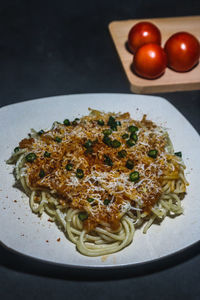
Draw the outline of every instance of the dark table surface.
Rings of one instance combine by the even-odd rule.
[[[200,14],[200,0],[185,1],[181,0],[170,0],[166,1],[150,0],[119,1],[119,0],[86,1],[76,0],[50,1],[1,0],[0,6],[0,106],[36,98],[59,95],[82,93],[130,93],[129,86],[108,31],[109,22],[116,20],[195,15]],[[124,269],[120,271],[103,273],[83,271],[79,272],[58,267],[19,256],[0,246],[0,299],[64,299],[109,299],[113,298],[128,299],[200,299],[200,244],[196,245],[176,255],[149,265],[142,265],[138,268]],[[199,133],[200,127],[200,91],[165,93],[160,95],[173,104],[191,123]]]

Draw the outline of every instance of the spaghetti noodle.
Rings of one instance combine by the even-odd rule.
[[[133,239],[135,229],[144,224],[143,232],[145,233],[154,221],[161,222],[166,216],[182,214],[181,200],[186,192],[187,182],[184,175],[185,167],[180,152],[175,154],[167,132],[161,127],[149,120],[144,115],[141,121],[132,120],[129,113],[119,114],[107,113],[91,110],[90,114],[74,121],[64,120],[63,124],[55,122],[50,130],[32,131],[28,138],[23,139],[15,149],[11,158],[7,163],[15,163],[16,178],[21,184],[25,192],[30,198],[30,206],[33,212],[39,215],[47,213],[50,217],[76,246],[80,253],[90,256],[98,256],[116,252],[129,245]]]

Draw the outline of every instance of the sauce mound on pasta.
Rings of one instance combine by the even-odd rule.
[[[55,122],[50,130],[36,132],[21,141],[18,148],[19,154],[23,156],[18,166],[18,179],[23,178],[22,186],[34,193],[33,202],[37,205],[44,203],[42,212],[37,210],[34,212],[41,213],[45,210],[55,220],[59,220],[64,230],[68,232],[69,237],[77,246],[82,253],[88,255],[99,255],[118,251],[122,245],[114,250],[113,246],[107,250],[95,251],[93,244],[120,244],[129,230],[131,236],[123,247],[131,242],[133,235],[133,224],[141,224],[141,219],[149,221],[149,225],[157,218],[164,218],[170,211],[177,215],[183,212],[179,202],[181,197],[186,191],[186,182],[183,171],[185,167],[179,154],[175,155],[168,135],[163,128],[146,119],[146,115],[139,121],[133,120],[128,113],[119,114],[109,113],[102,113],[93,109],[89,115],[73,121],[66,119],[63,123]],[[81,250],[85,239],[89,251]],[[80,238],[81,232],[85,232],[89,236]],[[67,211],[71,211],[70,217],[66,217]],[[114,234],[119,236],[112,241]],[[73,221],[74,211],[77,219]],[[109,237],[105,238],[106,232],[109,232]],[[101,235],[101,229],[105,232]],[[76,227],[72,231],[71,227]]]

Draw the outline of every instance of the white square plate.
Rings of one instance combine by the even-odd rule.
[[[75,267],[97,267],[102,268],[107,267],[126,266],[154,260],[179,251],[200,240],[200,186],[199,182],[200,166],[199,152],[200,148],[200,142],[199,135],[187,120],[168,102],[163,98],[151,96],[120,94],[81,94],[79,95],[59,96],[34,100],[6,106],[0,109],[0,138],[1,142],[0,153],[0,241],[9,248],[23,254],[36,258]],[[87,257],[80,254],[72,243],[66,239],[63,233],[58,229],[54,223],[48,222],[48,216],[44,215],[40,218],[31,212],[28,197],[21,191],[14,186],[13,166],[7,165],[6,161],[10,156],[14,148],[20,140],[27,136],[31,128],[38,130],[48,128],[52,125],[53,121],[62,121],[66,118],[73,119],[80,116],[88,114],[88,107],[109,112],[130,112],[132,118],[140,120],[144,114],[159,125],[166,127],[174,146],[175,151],[182,151],[184,161],[186,165],[186,177],[190,184],[187,190],[187,194],[182,202],[184,209],[184,214],[173,219],[166,217],[160,225],[152,225],[146,235],[141,230],[137,229],[133,241],[128,247],[117,253],[102,257]]]

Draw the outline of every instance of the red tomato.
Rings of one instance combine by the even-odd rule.
[[[133,53],[135,53],[138,48],[145,44],[150,43],[155,43],[160,45],[161,43],[161,34],[159,29],[153,24],[149,22],[140,22],[133,26],[129,32],[128,39],[128,44],[129,50]]]
[[[186,32],[178,32],[170,37],[167,41],[164,48],[167,55],[168,62],[168,66],[174,70],[179,72],[183,72],[188,71],[195,66],[198,62],[200,55],[200,44],[198,40],[192,35]]]
[[[133,61],[133,67],[136,73],[142,77],[150,79],[154,79],[160,76],[164,73],[167,63],[167,59],[166,54],[162,48],[158,45],[156,44],[151,43],[144,45],[137,50],[134,56]]]

